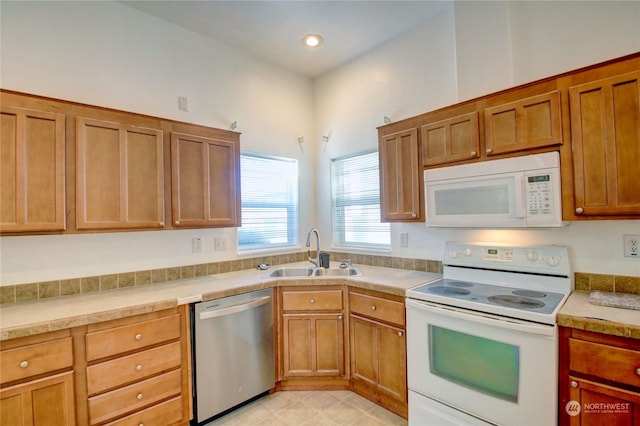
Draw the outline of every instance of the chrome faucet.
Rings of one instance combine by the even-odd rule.
[[[316,255],[315,259],[311,257],[310,250],[308,250],[308,260],[317,267],[321,266],[320,265],[320,249],[319,236],[318,232],[316,228],[313,228],[308,231],[306,241],[306,247],[310,249],[310,244],[311,234],[315,232],[316,240]]]

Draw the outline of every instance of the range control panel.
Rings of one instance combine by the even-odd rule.
[[[567,247],[558,245],[536,246],[520,246],[490,243],[471,243],[447,242],[443,261],[444,265],[451,265],[510,271],[539,273],[543,274],[566,275],[570,274],[570,268]]]

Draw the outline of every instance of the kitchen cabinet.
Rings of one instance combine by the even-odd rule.
[[[171,133],[172,205],[173,227],[240,226],[240,160],[239,137],[237,133],[220,131],[211,137],[175,132]]]
[[[636,58],[615,68],[605,67],[580,74],[571,78],[572,85],[569,89],[569,104],[573,153],[573,193],[563,198],[569,209],[565,211],[567,218],[586,218],[637,217],[640,213],[640,192],[637,185],[640,180],[640,81],[640,59]],[[634,71],[615,74],[628,69]]]
[[[359,289],[351,289],[349,293],[349,304],[351,384],[355,391],[373,401],[403,417],[407,418],[407,385],[405,319],[404,300],[400,297]]]
[[[640,419],[640,341],[632,339],[561,327],[560,332],[560,390],[559,417],[561,425],[636,425]]]
[[[421,125],[422,149],[422,166],[426,168],[433,166],[479,158],[480,154],[480,146],[478,113],[475,109],[475,105],[471,105],[472,112],[459,113],[459,108],[442,110],[435,113],[427,114],[425,120],[427,124]],[[469,110],[469,107],[463,107],[463,110]]]
[[[346,384],[345,356],[346,350],[345,333],[346,323],[344,319],[346,302],[344,289],[340,286],[325,286],[300,288],[286,287],[280,289],[281,323],[281,361],[280,374],[283,385],[305,382],[294,379],[306,378],[341,379]],[[313,380],[315,384],[323,383],[322,380]]]
[[[547,82],[487,98],[486,102],[487,106],[484,110],[486,143],[485,153],[488,157],[496,155],[518,152],[533,149],[562,145],[562,124],[560,104],[560,95],[558,90],[553,90],[546,93],[534,94],[548,89],[554,89],[554,82]]]
[[[54,425],[67,426],[75,424],[73,355],[72,344],[72,337],[64,333],[51,333],[43,335],[2,342],[2,350],[0,354],[1,369],[0,410],[0,424],[5,425]]]
[[[178,310],[170,310],[91,325],[87,329],[84,342],[86,357],[85,381],[82,386],[87,396],[87,415],[89,424],[138,424],[143,423],[152,424],[154,419],[162,418],[163,425],[186,423],[190,415],[190,362],[187,333],[186,308]]]
[[[0,178],[1,182],[0,217],[0,228],[3,233],[45,231],[62,231],[66,228],[65,211],[65,114],[53,111],[26,109],[5,105],[5,97],[1,106],[0,137]]]
[[[422,187],[422,170],[419,164],[419,155],[420,149],[417,126],[396,130],[396,126],[403,126],[405,123],[395,124],[391,126],[379,128],[379,158],[381,217],[382,222],[389,222],[398,221],[407,222],[424,221],[424,215]]]
[[[158,128],[148,128],[120,122],[78,117],[76,133],[76,225],[78,230],[99,229],[129,229],[164,228],[164,175],[163,152],[163,132]]]

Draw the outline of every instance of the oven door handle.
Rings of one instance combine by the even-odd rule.
[[[428,311],[434,314],[463,320],[505,329],[514,330],[540,335],[555,336],[556,330],[556,326],[542,324],[531,322],[526,322],[515,319],[484,313],[471,312],[454,307],[448,306],[410,299],[406,299],[406,304],[407,308],[413,308],[417,310]]]

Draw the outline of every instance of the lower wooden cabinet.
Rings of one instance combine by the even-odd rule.
[[[560,424],[574,426],[601,425],[630,426],[640,424],[640,340],[614,336],[561,327],[560,332],[560,387],[559,416]]]

